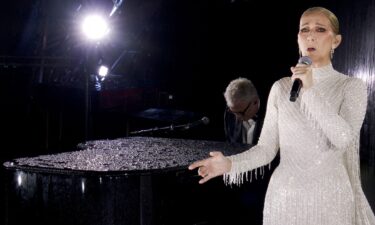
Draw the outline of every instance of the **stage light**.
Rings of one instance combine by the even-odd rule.
[[[104,37],[109,32],[109,28],[107,23],[103,17],[96,15],[92,15],[86,17],[83,22],[82,27],[84,33],[89,39],[94,40],[98,40]]]
[[[102,77],[103,77],[107,76],[109,68],[108,70],[108,67],[101,65],[98,70],[98,75]]]

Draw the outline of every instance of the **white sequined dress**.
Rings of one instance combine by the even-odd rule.
[[[306,91],[302,90],[296,102],[290,102],[289,97],[292,83],[290,77],[283,78],[274,83],[269,96],[266,115],[261,135],[257,145],[243,153],[229,157],[232,161],[232,168],[230,172],[224,175],[224,181],[228,184],[240,184],[250,176],[251,171],[270,163],[280,149],[280,163],[272,175],[267,191],[263,213],[263,225],[375,225],[374,215],[362,190],[359,173],[359,136],[367,105],[367,88],[363,81],[338,73],[331,65],[313,69],[314,86]]]

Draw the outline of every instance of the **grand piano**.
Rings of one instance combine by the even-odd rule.
[[[149,137],[128,137],[110,140],[99,140],[89,141],[78,145],[75,151],[33,157],[19,158],[5,162],[3,168],[5,175],[5,225],[29,224],[48,225],[155,225],[162,224],[186,225],[201,224],[220,224],[220,217],[228,206],[220,196],[227,190],[220,177],[216,178],[204,185],[199,185],[196,171],[188,171],[187,166],[194,161],[207,157],[210,151],[216,150],[228,155],[241,152],[250,147],[246,145],[232,145],[227,143],[213,141]]]

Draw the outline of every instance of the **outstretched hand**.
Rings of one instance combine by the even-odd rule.
[[[210,152],[210,157],[206,159],[194,162],[188,167],[190,171],[191,170],[198,168],[198,175],[202,177],[204,178],[199,181],[200,185],[206,182],[212,178],[222,175],[225,173],[229,172],[231,168],[231,161],[220,152],[216,151],[217,152]]]

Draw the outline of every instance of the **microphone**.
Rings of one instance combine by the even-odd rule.
[[[132,135],[143,134],[155,132],[164,131],[172,131],[176,128],[175,127],[172,123],[172,125],[164,127],[157,127],[148,129],[133,131],[129,133]]]
[[[197,121],[191,123],[185,124],[187,125],[181,125],[177,127],[182,127],[183,130],[187,130],[200,125],[203,124],[203,125],[207,125],[210,121],[208,117],[203,117],[203,118]]]
[[[290,100],[291,102],[295,102],[299,95],[300,90],[302,86],[302,81],[298,78],[294,80],[291,90],[290,95]],[[312,60],[307,56],[303,56],[298,60],[298,64],[310,65],[312,64]]]
[[[134,131],[130,132],[131,135],[143,134],[153,132],[164,131],[168,131],[183,130],[187,130],[200,125],[202,124],[207,125],[209,122],[209,118],[207,117],[203,117],[203,118],[197,121],[181,125],[176,125],[176,126],[172,124],[172,125],[164,127],[157,127],[149,129]]]

